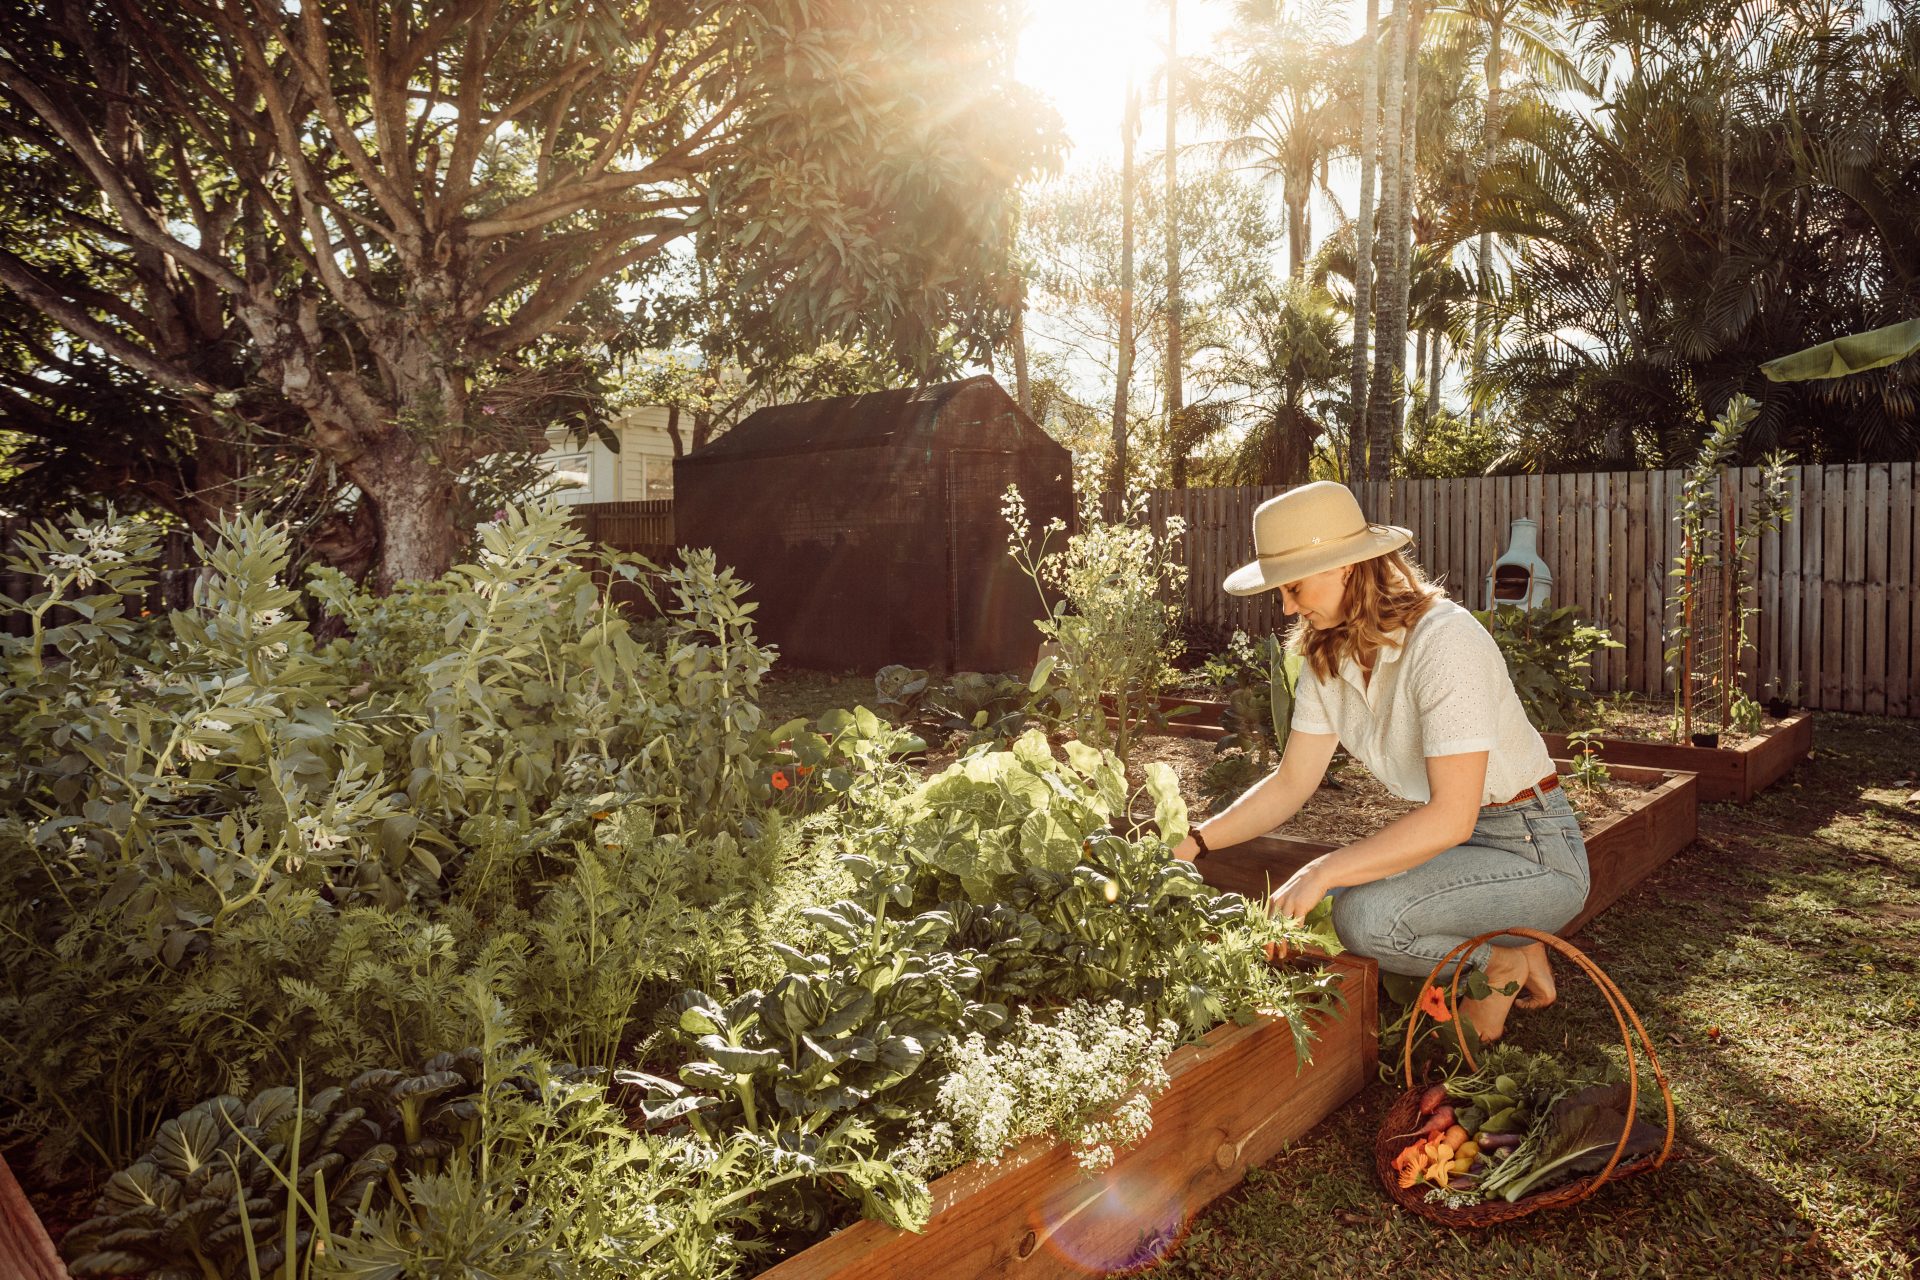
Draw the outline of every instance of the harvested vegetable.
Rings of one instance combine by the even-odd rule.
[[[1627,1116],[1627,1086],[1573,1080],[1564,1065],[1551,1054],[1528,1054],[1507,1044],[1497,1047],[1475,1073],[1452,1077],[1420,1094],[1422,1125],[1394,1163],[1400,1186],[1409,1189],[1424,1182],[1432,1186],[1426,1197],[1456,1208],[1498,1196],[1511,1202],[1603,1168],[1624,1128],[1630,1126],[1622,1163],[1661,1148],[1665,1130]]]

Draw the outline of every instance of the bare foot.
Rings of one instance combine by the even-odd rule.
[[[1531,1010],[1544,1008],[1554,1003],[1557,993],[1548,953],[1544,944],[1536,942],[1518,949],[1527,957],[1527,971],[1523,986],[1515,1001],[1516,1007]]]
[[[1503,1034],[1507,1017],[1520,986],[1528,978],[1528,961],[1522,949],[1493,946],[1485,974],[1492,991],[1486,998],[1461,1000],[1458,1010],[1471,1021],[1482,1043],[1493,1043]]]

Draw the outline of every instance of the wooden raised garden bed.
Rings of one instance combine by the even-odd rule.
[[[1153,1103],[1153,1127],[1139,1145],[1119,1151],[1114,1166],[1096,1177],[1082,1172],[1070,1146],[1033,1139],[995,1165],[970,1165],[932,1183],[934,1214],[923,1234],[904,1232],[863,1220],[761,1274],[774,1280],[910,1278],[914,1280],[970,1280],[991,1275],[1079,1280],[1163,1254],[1199,1210],[1241,1181],[1247,1168],[1265,1162],[1374,1080],[1377,1055],[1377,966],[1361,956],[1336,956],[1324,962],[1339,974],[1343,1007],[1317,1018],[1311,1063],[1297,1064],[1292,1033],[1283,1021],[1263,1019],[1247,1026],[1225,1025],[1169,1056],[1170,1087]],[[68,1280],[68,1274],[29,1202],[0,1159],[0,1280]]]
[[[1311,1063],[1297,1065],[1291,1033],[1284,1023],[1266,1019],[1247,1026],[1224,1026],[1167,1059],[1171,1085],[1154,1103],[1152,1129],[1139,1145],[1119,1152],[1113,1167],[1096,1177],[1082,1172],[1070,1147],[1036,1138],[994,1165],[970,1165],[932,1183],[934,1213],[924,1233],[915,1235],[863,1220],[763,1273],[765,1280],[855,1279],[966,1280],[995,1276],[1079,1280],[1160,1257],[1202,1207],[1241,1182],[1247,1168],[1267,1161],[1373,1080],[1377,1050],[1376,965],[1363,957],[1339,956],[1326,962],[1339,973],[1346,1007],[1320,1020]]]
[[[1708,748],[1602,735],[1593,739],[1601,759],[1608,764],[1695,774],[1700,778],[1699,802],[1748,802],[1762,790],[1776,782],[1812,752],[1813,713],[1802,709],[1738,746]],[[1220,737],[1224,704],[1217,700],[1164,696],[1159,699],[1163,714],[1181,713],[1152,731],[1181,737],[1212,738]],[[1566,734],[1542,732],[1548,750],[1556,759],[1568,757],[1573,751]]]
[[[1643,796],[1625,810],[1585,833],[1590,872],[1590,893],[1581,913],[1559,932],[1571,935],[1614,903],[1630,888],[1696,838],[1698,796],[1696,775],[1609,763],[1614,780],[1646,786]],[[1337,845],[1266,835],[1214,853],[1199,864],[1205,879],[1216,887],[1259,899],[1278,886],[1300,865]],[[1564,774],[1571,766],[1555,762]]]
[[[1810,754],[1813,734],[1812,712],[1802,710],[1784,719],[1760,735],[1734,747],[1710,748],[1601,736],[1592,740],[1600,757],[1610,768],[1619,764],[1697,774],[1701,802],[1733,801],[1746,804],[1759,792],[1779,779]],[[1571,749],[1564,734],[1543,734],[1550,752],[1556,756],[1567,755]]]

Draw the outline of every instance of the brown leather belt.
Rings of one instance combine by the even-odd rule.
[[[1548,775],[1535,784],[1541,792],[1560,788],[1560,778],[1556,771]],[[1534,794],[1534,787],[1530,787],[1523,790],[1508,800],[1500,802],[1491,807],[1503,807],[1521,802]]]

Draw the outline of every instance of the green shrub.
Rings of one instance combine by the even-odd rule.
[[[765,807],[768,742],[754,697],[772,656],[754,640],[741,584],[697,553],[667,574],[665,644],[643,646],[582,563],[588,552],[562,512],[511,513],[483,530],[478,562],[380,599],[323,572],[315,594],[354,629],[349,637],[318,646],[283,580],[289,548],[284,533],[256,520],[232,521],[208,547],[189,609],[143,619],[137,605],[154,569],[155,531],[138,521],[34,528],[13,565],[40,589],[0,610],[25,617],[25,636],[0,638],[6,681],[0,688],[0,927],[10,940],[0,984],[0,1085],[17,1129],[56,1167],[82,1142],[113,1167],[140,1151],[163,1118],[197,1099],[291,1080],[300,1061],[327,1079],[472,1042],[445,989],[471,972],[493,972],[529,1028],[569,1055],[603,1064],[687,978],[727,965],[757,896],[776,879],[780,820]]]
[[[1600,649],[1624,647],[1603,629],[1584,624],[1574,606],[1540,606],[1529,608],[1501,604],[1490,611],[1473,611],[1498,642],[1516,691],[1531,722],[1542,730],[1559,731],[1574,727],[1583,720],[1595,699],[1586,682],[1592,655]]]
[[[1078,530],[1050,549],[1053,540],[1066,534],[1065,523],[1056,519],[1043,530],[1039,545],[1029,545],[1030,525],[1022,497],[1010,486],[1002,504],[1009,528],[1009,554],[1034,583],[1048,612],[1035,626],[1057,650],[1058,701],[1077,738],[1096,747],[1111,746],[1124,762],[1141,726],[1159,715],[1157,696],[1173,679],[1172,664],[1179,654],[1178,624],[1186,571],[1176,548],[1185,524],[1176,516],[1158,534],[1145,519],[1145,494],[1134,494],[1119,520],[1104,520],[1097,486],[1083,487]],[[1117,727],[1109,730],[1109,709]]]

